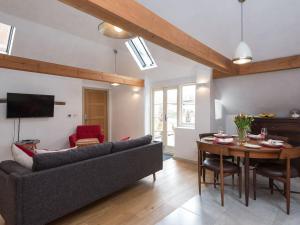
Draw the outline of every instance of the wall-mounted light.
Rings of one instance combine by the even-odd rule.
[[[133,92],[138,93],[140,91],[140,87],[134,87],[132,88]]]

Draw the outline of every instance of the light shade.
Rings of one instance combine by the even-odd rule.
[[[249,47],[245,42],[241,41],[238,46],[236,50],[235,55],[233,59],[233,63],[238,64],[244,64],[249,63],[253,60],[252,55],[251,49]]]
[[[112,38],[119,39],[127,39],[132,38],[135,36],[130,33],[118,27],[113,25],[106,22],[102,22],[98,27],[99,32],[105,36]]]

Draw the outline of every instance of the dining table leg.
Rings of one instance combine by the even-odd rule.
[[[245,152],[245,156],[244,169],[245,185],[245,204],[248,208],[249,202],[249,182],[250,184],[249,179],[250,173],[249,152]]]

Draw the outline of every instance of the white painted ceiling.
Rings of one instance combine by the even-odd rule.
[[[240,5],[237,0],[176,0],[137,0],[142,4],[162,17],[202,42],[229,58],[231,58],[238,43],[240,38]],[[245,4],[245,40],[249,45],[253,52],[254,60],[261,60],[292,55],[300,54],[300,0],[248,0]],[[124,46],[124,41],[114,40],[101,36],[97,31],[97,26],[101,21],[88,15],[78,11],[55,0],[0,0],[0,11],[68,32],[86,39],[107,45],[116,48],[126,50]],[[152,44],[148,45],[159,67],[150,71],[142,72],[150,76],[154,79],[166,79],[187,76],[198,64]]]

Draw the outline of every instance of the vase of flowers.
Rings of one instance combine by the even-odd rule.
[[[242,144],[246,142],[247,140],[247,133],[250,131],[251,125],[253,121],[254,120],[252,116],[247,115],[240,113],[242,114],[238,114],[240,115],[235,116],[234,121],[237,127],[237,131],[238,135],[239,144]]]

